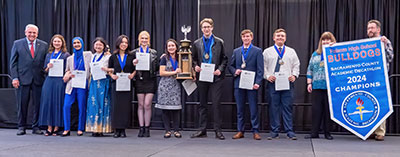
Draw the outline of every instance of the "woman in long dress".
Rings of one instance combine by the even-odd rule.
[[[91,71],[95,70],[95,68],[100,66],[104,73],[104,77],[98,78],[98,76],[95,77],[92,73],[89,89],[87,108],[86,127],[85,132],[92,132],[92,136],[96,137],[99,136],[103,136],[103,133],[112,133],[111,124],[111,98],[110,77],[109,75],[105,75],[108,70],[108,65],[109,59],[111,55],[108,51],[106,42],[102,37],[97,37],[93,42],[93,50],[94,54],[91,60]]]
[[[132,81],[130,82],[129,91],[123,91],[117,90],[117,86],[116,81],[120,78],[116,75],[119,73],[124,73],[128,75],[128,79],[133,79],[135,72],[134,73],[135,68],[133,65],[134,56],[129,52],[130,48],[129,47],[129,38],[125,35],[121,35],[117,38],[116,45],[116,49],[113,53],[109,60],[109,68],[112,69],[112,72],[108,72],[112,79],[112,107],[113,105],[112,114],[112,127],[115,131],[113,137],[115,138],[122,137],[126,137],[125,129],[129,127],[130,123],[132,108]]]
[[[44,135],[47,136],[52,135],[54,136],[59,135],[60,127],[63,127],[63,110],[65,90],[65,84],[63,81],[62,76],[47,76],[44,82],[42,89],[39,120],[39,124],[42,126],[47,126],[47,129]],[[49,52],[46,56],[44,68],[47,73],[53,68],[53,61],[62,61],[64,66],[61,72],[65,72],[66,62],[67,58],[71,55],[67,51],[66,44],[65,40],[62,35],[56,34],[51,39],[49,48]]]

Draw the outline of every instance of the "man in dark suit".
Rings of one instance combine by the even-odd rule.
[[[244,123],[244,115],[246,96],[248,101],[251,115],[251,120],[253,135],[254,140],[261,140],[261,136],[259,134],[259,124],[257,102],[257,91],[259,88],[263,79],[264,65],[263,60],[262,49],[253,45],[252,44],[253,34],[250,29],[246,29],[241,32],[241,37],[243,42],[242,46],[235,49],[233,53],[231,63],[229,67],[229,71],[231,72],[234,77],[234,92],[235,98],[237,105],[237,125],[238,133],[231,138],[235,139],[239,139],[244,137],[245,126]],[[242,74],[242,70],[250,71],[255,72],[254,83],[251,89],[243,89],[239,87],[240,79],[240,75]]]
[[[223,40],[217,37],[212,33],[213,27],[213,20],[210,18],[205,18],[200,22],[200,26],[204,36],[196,40],[193,44],[192,50],[193,56],[193,67],[195,67],[195,70],[198,74],[202,69],[200,68],[202,63],[215,64],[215,70],[213,73],[214,77],[213,82],[208,82],[198,81],[199,99],[200,99],[199,114],[200,127],[199,131],[195,133],[191,136],[192,138],[205,137],[207,136],[206,128],[207,126],[207,112],[208,94],[210,93],[212,97],[212,102],[214,118],[214,126],[216,137],[221,140],[224,140],[225,138],[221,131],[221,125],[220,104],[220,100],[222,93],[222,88],[223,80],[225,76],[225,69],[227,65],[228,60],[225,54]]]
[[[29,99],[30,101],[30,95],[32,92],[32,108],[33,112],[32,127],[33,127],[32,134],[43,134],[40,130],[38,124],[39,111],[40,107],[41,88],[45,78],[43,66],[48,46],[48,44],[41,40],[37,39],[38,33],[38,27],[32,24],[28,24],[25,29],[25,33],[26,37],[15,41],[11,50],[10,65],[10,74],[13,79],[12,84],[17,90],[18,112],[18,130],[17,135],[23,135],[26,133],[25,130],[27,118]]]

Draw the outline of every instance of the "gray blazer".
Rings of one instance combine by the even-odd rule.
[[[67,65],[65,71],[66,71],[64,77],[65,78],[68,80],[66,86],[65,93],[67,94],[71,94],[72,90],[72,82],[70,81],[71,79],[72,71],[74,71],[74,55],[76,54],[74,54],[67,58]],[[89,51],[84,51],[83,54],[84,59],[85,71],[87,76],[86,77],[88,81],[90,77],[90,64],[92,56],[92,53]]]
[[[21,85],[29,85],[33,83],[37,85],[42,85],[44,81],[45,77],[45,73],[43,68],[44,66],[45,59],[47,52],[48,44],[40,39],[36,39],[34,58],[32,58],[26,37],[15,41],[11,50],[10,65],[10,74],[13,79],[18,79]]]

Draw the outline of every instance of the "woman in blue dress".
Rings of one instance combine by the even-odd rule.
[[[51,135],[55,136],[59,134],[59,128],[63,126],[63,108],[64,100],[65,84],[63,81],[62,76],[57,76],[53,75],[51,76],[47,76],[44,82],[42,89],[40,109],[39,122],[40,126],[47,126],[47,129],[44,135],[47,136]],[[66,62],[67,58],[71,55],[67,52],[66,43],[62,35],[57,34],[52,37],[48,50],[49,52],[46,56],[44,67],[45,71],[48,73],[51,68],[53,68],[53,61],[55,60],[62,61],[64,66],[63,71],[65,70]]]
[[[100,66],[104,73],[103,77],[96,77],[92,74],[91,80],[89,88],[89,92],[87,105],[86,132],[92,132],[92,136],[96,137],[103,136],[103,133],[112,133],[111,124],[110,108],[111,109],[110,79],[109,75],[105,75],[108,70],[108,65],[109,59],[111,55],[108,51],[106,42],[102,37],[97,37],[93,42],[93,50],[94,54],[91,60],[91,70],[95,70],[95,68]]]

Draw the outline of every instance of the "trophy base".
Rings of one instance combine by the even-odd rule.
[[[179,75],[178,73],[176,79],[194,79],[192,78],[190,73],[180,73]]]

